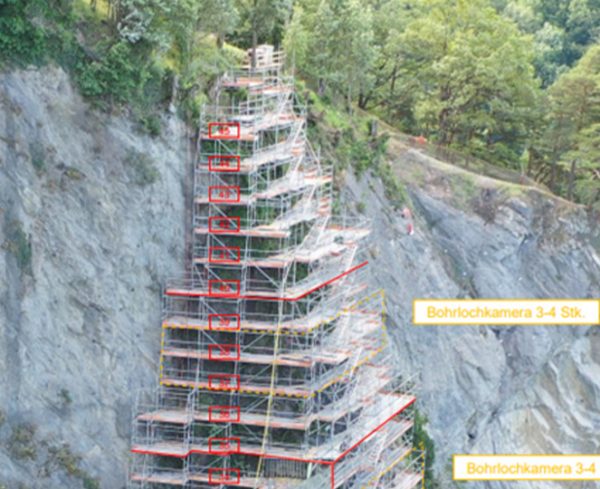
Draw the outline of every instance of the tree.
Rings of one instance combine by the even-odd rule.
[[[373,38],[375,59],[372,64],[371,82],[366,90],[361,92],[358,104],[362,109],[384,106],[387,110],[387,115],[391,117],[393,111],[401,111],[411,104],[410,95],[411,91],[409,86],[399,87],[398,81],[402,76],[406,67],[404,62],[399,38],[409,22],[422,13],[421,9],[415,7],[413,2],[409,0],[371,0],[369,3],[372,10]]]
[[[600,35],[600,2],[596,0],[509,0],[501,9],[503,14],[516,21],[522,31],[535,35],[537,56],[535,63],[538,75],[542,78],[545,87],[551,85],[559,75],[577,62],[585,52],[586,48]]]
[[[372,78],[372,68],[376,56],[373,38],[372,12],[369,6],[357,0],[305,0],[297,3],[291,22],[293,29],[288,32],[285,43],[296,55],[296,64],[300,71],[318,85],[321,95],[325,92],[326,87],[330,86],[343,94],[348,109],[360,93],[368,92]]]
[[[225,41],[226,36],[234,31],[239,21],[239,13],[235,4],[234,0],[196,0],[197,7],[196,14],[198,21],[198,27],[200,31],[214,33],[216,34],[217,42],[218,47],[222,47]]]
[[[561,76],[549,90],[551,110],[549,116],[547,144],[553,150],[547,155],[553,168],[550,184],[553,189],[564,192],[568,199],[576,197],[575,193],[578,178],[583,175],[584,180],[595,161],[591,154],[595,146],[596,124],[600,116],[600,45],[594,45],[573,69]],[[563,176],[561,180],[562,186],[557,186],[557,174],[560,169]]]
[[[569,174],[569,193],[575,196],[577,200],[600,211],[600,123],[595,123],[583,129],[577,136],[575,143],[575,149],[567,154],[565,159],[573,162],[577,162],[577,166],[574,172]]]
[[[529,128],[532,123],[530,108],[536,104],[539,85],[534,75],[532,39],[520,33],[515,24],[501,16],[484,0],[457,0],[450,2],[439,0],[428,0],[428,12],[412,21],[400,37],[399,43],[402,48],[402,57],[411,69],[405,76],[418,80],[418,97],[414,108],[416,120],[422,130],[429,132],[443,145],[456,145],[468,148],[484,157],[506,164],[506,160],[517,161],[527,139]]]
[[[252,65],[255,66],[256,60],[256,48],[259,42],[269,42],[273,44],[278,44],[282,41],[284,28],[290,16],[292,5],[292,0],[238,0],[237,7],[240,13],[241,20],[237,37],[245,44],[250,46],[252,50]]]

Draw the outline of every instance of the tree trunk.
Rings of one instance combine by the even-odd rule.
[[[348,114],[352,114],[352,86],[350,83],[348,86],[346,100]]]
[[[554,192],[556,191],[556,187],[555,185],[556,181],[557,167],[557,162],[555,158],[553,158],[551,165],[550,177],[549,184],[548,184],[550,189]]]
[[[318,93],[319,97],[322,97],[324,94],[326,89],[326,85],[325,81],[321,78],[319,78],[318,83]]]
[[[179,76],[175,75],[173,79],[172,86],[172,90],[170,103],[169,110],[174,114],[176,113],[176,109],[179,89]]]
[[[571,165],[568,184],[567,197],[568,200],[573,200],[573,192],[574,188],[575,176],[577,160],[573,158]]]
[[[252,21],[252,47],[251,64],[251,68],[254,70],[256,67],[256,53],[258,42],[258,32],[257,34],[258,24],[257,26],[258,21],[257,16],[258,0],[254,0],[253,4]]]
[[[369,121],[369,134],[371,139],[376,139],[378,134],[378,121],[377,119],[373,119]]]
[[[256,58],[256,54],[258,42],[256,27],[254,25],[252,35],[252,57],[251,66],[253,70],[256,68],[257,61]]]
[[[444,145],[449,145],[449,132],[448,127],[449,109],[445,108],[440,113],[438,118],[439,130],[440,135],[439,144]]]
[[[358,107],[363,110],[367,109],[366,108],[366,106],[369,100],[369,96],[364,94],[361,89],[361,91],[358,97]]]

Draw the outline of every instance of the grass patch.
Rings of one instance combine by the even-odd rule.
[[[410,198],[406,189],[394,173],[391,165],[387,162],[381,162],[376,168],[375,173],[382,181],[385,191],[385,196],[396,210],[397,209],[410,203]]]
[[[458,209],[465,211],[470,211],[474,201],[479,196],[480,188],[476,182],[476,175],[465,172],[455,173],[451,172],[446,175],[446,181],[448,182],[450,189],[450,202]]]

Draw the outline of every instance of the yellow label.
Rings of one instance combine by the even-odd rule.
[[[453,479],[461,481],[502,480],[566,480],[575,481],[600,480],[600,455],[453,455]]]
[[[600,300],[592,299],[544,299],[472,299],[474,300],[418,299],[413,302],[413,324],[418,325],[596,325],[600,324]]]

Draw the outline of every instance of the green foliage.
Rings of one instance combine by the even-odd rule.
[[[77,181],[81,181],[85,178],[83,173],[79,170],[76,168],[67,166],[64,171],[64,175],[71,180]]]
[[[8,443],[9,450],[12,456],[19,460],[35,460],[37,456],[36,446],[34,438],[35,438],[36,429],[34,425],[27,423],[22,423],[13,427]]]
[[[59,397],[63,406],[63,407],[67,407],[71,405],[73,401],[70,393],[67,389],[63,388],[64,389],[61,389],[59,393]]]
[[[548,91],[548,110],[544,126],[532,143],[529,153],[531,170],[536,178],[546,183],[554,191],[570,199],[574,199],[596,209],[600,204],[600,197],[598,188],[600,180],[600,146],[598,121],[600,117],[600,43],[591,47],[574,68],[562,74]]]
[[[37,141],[30,143],[30,155],[32,164],[35,170],[38,175],[42,173],[46,170],[45,151],[43,145]]]
[[[44,58],[46,47],[46,36],[44,30],[32,22],[32,17],[36,7],[44,3],[40,1],[0,0],[0,65],[2,61],[25,65],[31,63],[40,63]]]
[[[394,173],[391,165],[387,162],[381,162],[376,168],[376,173],[381,179],[385,189],[385,195],[392,205],[397,209],[409,203],[410,199],[405,187]]]
[[[100,483],[98,479],[93,478],[88,475],[85,475],[82,480],[84,489],[100,489]]]
[[[156,167],[154,160],[147,154],[134,150],[130,150],[125,157],[124,162],[126,168],[131,174],[134,183],[143,187],[153,184],[161,177]]]
[[[373,154],[367,141],[362,140],[354,137],[354,131],[350,129],[345,131],[342,136],[342,141],[338,148],[337,152],[339,157],[336,161],[340,162],[344,167],[349,162],[353,167],[357,175],[361,175],[364,171],[373,166],[374,162]]]
[[[82,472],[79,466],[81,458],[73,453],[67,444],[57,447],[51,445],[48,449],[48,457],[51,464],[58,467],[69,475],[76,477],[82,477]]]
[[[429,12],[410,23],[400,38],[406,59],[415,67],[419,93],[414,108],[415,117],[421,129],[431,134],[442,144],[468,148],[477,147],[481,156],[503,165],[502,159],[495,159],[498,146],[513,148],[512,161],[518,157],[525,141],[530,123],[531,107],[536,105],[538,93],[532,65],[533,52],[530,39],[520,34],[514,25],[500,16],[482,0],[452,3],[431,0]],[[502,151],[500,157],[511,156],[510,152]]]
[[[22,221],[14,220],[9,222],[6,229],[6,240],[3,245],[6,250],[13,255],[16,260],[18,266],[22,273],[31,274],[32,252],[32,248],[30,240],[23,228]]]
[[[194,123],[218,75],[241,60],[242,52],[225,43],[229,38],[246,48],[265,42],[285,45],[289,61],[320,96],[308,95],[317,120],[336,130],[331,140],[339,166],[351,165],[359,175],[369,168],[379,173],[387,183],[391,196],[401,192],[389,168],[381,164],[377,142],[361,136],[345,116],[359,106],[399,128],[451,148],[524,173],[546,183],[558,193],[594,207],[597,200],[596,130],[590,124],[597,122],[595,92],[597,72],[593,70],[596,49],[589,47],[600,32],[600,3],[595,0],[476,0],[468,1],[422,0],[232,0],[107,0],[100,3],[68,0],[0,0],[0,64],[21,65],[54,61],[72,73],[82,93],[96,106],[115,111],[126,107],[144,132],[157,137],[161,130],[160,110],[173,103],[187,123]],[[145,186],[157,177],[151,165],[135,164],[136,181]],[[31,148],[32,163],[38,175],[46,170],[43,148]],[[313,127],[308,130],[322,142],[323,137]],[[548,90],[542,94],[536,75]]]
[[[0,0],[0,64],[8,62],[17,64],[40,63],[53,60],[72,73],[83,95],[95,105],[109,110],[128,104],[143,131],[155,136],[160,133],[160,118],[156,115],[169,99],[185,108],[183,114],[189,120],[197,115],[197,106],[203,99],[200,92],[207,91],[216,76],[210,59],[230,59],[231,50],[224,45],[225,38],[237,26],[239,17],[234,0],[107,0],[108,16],[103,20],[105,9],[96,8],[96,2],[91,2],[92,8],[85,1],[59,0]],[[218,61],[218,74],[230,64]],[[36,169],[41,172],[42,159],[35,159]],[[213,32],[211,54],[206,48]],[[205,77],[205,68],[212,72]]]
[[[148,61],[143,60],[143,54],[123,40],[109,47],[105,54],[100,61],[95,61],[79,64],[77,72],[77,78],[82,94],[89,97],[110,99],[111,102],[126,103],[142,96],[145,85],[152,76]]]
[[[419,450],[425,450],[425,487],[428,489],[441,489],[439,484],[435,479],[433,471],[433,465],[435,461],[435,446],[433,441],[427,432],[426,427],[428,421],[426,416],[415,409],[415,414],[413,436],[413,442],[415,447]]]
[[[84,489],[100,489],[100,483],[98,479],[94,478],[81,467],[82,458],[72,451],[71,447],[67,443],[55,444],[47,440],[42,440],[41,445],[47,446],[47,453],[40,472],[43,476],[48,477],[60,470],[72,478],[81,480]]]
[[[565,155],[564,159],[574,167],[572,176],[570,176],[571,188],[568,188],[568,196],[574,197],[580,202],[600,211],[600,123],[595,123],[583,129],[576,135],[575,140],[574,149]]]
[[[160,135],[161,131],[161,121],[159,117],[155,114],[151,114],[140,117],[140,123],[144,131],[150,135],[156,137]]]
[[[327,86],[345,96],[346,108],[351,110],[351,103],[358,94],[367,90],[371,81],[370,71],[375,59],[375,49],[373,43],[373,20],[370,6],[357,0],[325,1],[317,3],[311,0],[297,2],[291,25],[284,43],[290,51],[293,61],[297,68],[319,86],[319,92],[322,96]]]
[[[236,0],[237,10],[240,16],[239,23],[235,32],[234,37],[239,44],[247,48],[260,43],[268,43],[276,45],[280,44],[283,38],[285,26],[290,14],[292,4],[292,0]]]

